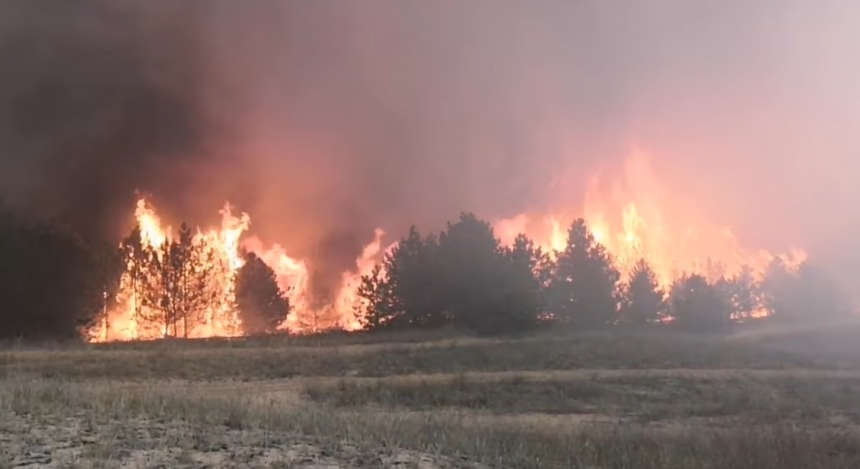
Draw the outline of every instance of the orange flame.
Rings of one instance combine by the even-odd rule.
[[[565,248],[568,226],[579,216],[584,218],[598,243],[603,244],[612,255],[624,279],[639,259],[645,259],[655,271],[660,286],[667,289],[684,274],[699,273],[711,280],[749,272],[760,281],[773,259],[781,259],[788,267],[798,267],[807,256],[798,248],[782,254],[742,247],[730,229],[704,223],[699,219],[688,219],[672,206],[672,201],[660,197],[660,184],[650,168],[647,155],[637,152],[627,161],[623,179],[615,182],[611,197],[605,197],[596,178],[586,192],[583,210],[558,209],[546,214],[523,214],[496,222],[493,227],[503,243],[510,244],[518,234],[525,233],[552,256]],[[221,212],[222,220],[220,228],[197,232],[193,240],[211,252],[219,280],[200,324],[188,332],[189,337],[237,336],[243,334],[242,326],[232,300],[236,274],[243,264],[240,252],[243,248],[258,255],[275,273],[278,284],[288,297],[293,311],[278,329],[294,333],[305,333],[337,328],[353,330],[360,328],[354,314],[361,277],[370,273],[383,253],[391,252],[397,242],[383,248],[383,231],[376,230],[374,238],[357,258],[354,269],[342,273],[340,287],[331,304],[316,308],[310,300],[308,267],[304,261],[290,256],[282,246],[276,244],[268,247],[256,237],[243,238],[250,225],[249,215],[234,216],[228,203]],[[141,319],[142,307],[132,293],[128,271],[134,266],[130,264],[122,278],[116,307],[106,313],[88,336],[94,341],[149,339],[162,337],[166,331]],[[173,230],[162,223],[155,211],[145,200],[139,200],[135,212],[143,243],[156,248],[173,239]]]
[[[626,279],[639,259],[645,259],[654,270],[661,287],[668,288],[672,282],[685,274],[699,273],[714,281],[724,276],[728,278],[748,270],[760,281],[771,262],[777,257],[790,267],[796,267],[807,258],[803,250],[793,249],[788,253],[776,254],[760,249],[749,249],[741,246],[731,229],[696,222],[701,220],[685,220],[682,213],[672,212],[671,201],[660,197],[658,179],[650,168],[648,155],[637,151],[627,160],[623,180],[614,182],[612,197],[606,197],[601,193],[598,179],[594,179],[586,193],[584,206],[579,215],[563,210],[551,215],[521,215],[497,222],[494,226],[503,243],[510,244],[518,233],[530,235],[537,245],[550,252],[564,250],[567,236],[566,228],[579,216],[584,218],[596,241],[605,246],[612,255],[622,277]]]
[[[334,328],[354,330],[360,327],[353,313],[361,276],[370,272],[380,251],[384,233],[377,229],[374,239],[357,259],[355,271],[343,272],[340,288],[335,300],[321,310],[312,308],[309,299],[309,278],[308,269],[304,261],[289,256],[283,247],[276,244],[267,248],[256,236],[240,241],[250,226],[250,217],[244,213],[237,217],[233,215],[230,205],[226,204],[221,211],[222,219],[220,228],[205,231],[198,229],[191,243],[201,246],[210,254],[207,267],[214,270],[215,287],[209,296],[200,321],[181,334],[191,338],[210,337],[235,337],[243,334],[241,322],[233,300],[236,275],[244,263],[241,254],[243,248],[258,255],[275,273],[278,284],[288,297],[292,310],[279,329],[294,333],[314,332]],[[145,307],[134,294],[130,272],[135,266],[130,260],[121,279],[115,307],[105,313],[86,336],[94,342],[156,339],[168,335],[169,329],[146,319]],[[135,217],[140,228],[142,245],[158,249],[174,239],[173,228],[164,225],[151,205],[143,198],[137,202]]]

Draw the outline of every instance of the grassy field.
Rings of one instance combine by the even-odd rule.
[[[860,356],[849,347],[833,348],[854,335],[840,327],[832,332],[757,334],[720,338],[651,334],[546,335],[515,340],[494,340],[424,334],[396,336],[340,335],[301,339],[276,338],[245,340],[25,347],[13,344],[0,351],[0,467],[190,468],[219,467],[341,468],[631,468],[854,469],[860,467]]]

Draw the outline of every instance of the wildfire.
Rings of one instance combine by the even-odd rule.
[[[798,266],[805,260],[805,252],[797,250],[781,254],[742,247],[730,229],[703,223],[700,218],[687,219],[672,206],[672,200],[661,197],[659,181],[649,167],[647,155],[636,154],[627,161],[623,178],[615,182],[609,198],[601,190],[596,178],[586,194],[582,210],[560,210],[542,215],[523,214],[496,222],[494,228],[503,243],[510,244],[519,233],[525,233],[551,255],[565,248],[568,228],[575,218],[583,217],[597,241],[608,249],[624,279],[640,259],[645,259],[655,272],[660,286],[667,290],[675,280],[686,274],[699,273],[712,281],[748,273],[757,281],[761,280],[770,264],[777,258],[790,268]],[[361,277],[372,272],[382,253],[391,251],[396,243],[383,248],[383,232],[379,230],[357,259],[354,268],[341,274],[339,291],[329,305],[317,306],[310,296],[309,269],[304,261],[293,257],[280,245],[267,246],[258,238],[246,235],[251,221],[247,214],[234,215],[229,204],[222,209],[221,227],[194,232],[190,244],[205,254],[202,268],[214,273],[216,279],[207,291],[202,313],[192,325],[166,320],[152,320],[151,305],[141,301],[139,291],[158,286],[135,284],[134,271],[140,264],[128,257],[114,306],[108,309],[89,335],[92,341],[106,341],[160,338],[169,335],[187,337],[230,337],[244,334],[234,300],[236,276],[243,264],[242,250],[253,252],[274,271],[277,283],[286,294],[292,310],[278,329],[294,333],[315,332],[335,328],[354,330],[360,327],[354,315]],[[152,206],[142,199],[138,201],[135,215],[139,228],[139,245],[150,247],[160,259],[177,238],[177,232],[163,224]]]
[[[660,286],[666,289],[677,279],[685,274],[698,273],[713,281],[723,277],[729,278],[747,272],[760,281],[772,261],[778,258],[790,268],[795,268],[805,260],[807,254],[796,248],[787,253],[775,254],[765,250],[743,248],[731,229],[703,223],[699,220],[684,220],[680,213],[664,211],[672,208],[672,200],[661,197],[659,180],[650,168],[648,155],[636,152],[626,161],[624,178],[614,181],[610,196],[605,196],[596,177],[585,194],[584,208],[574,212],[562,210],[550,215],[521,215],[495,223],[495,230],[505,244],[509,244],[518,233],[526,233],[541,247],[550,253],[563,250],[566,244],[567,228],[580,215],[585,220],[596,240],[608,249],[624,279],[640,259],[645,259],[655,272]]]
[[[144,303],[141,293],[159,286],[149,283],[141,285],[134,275],[135,270],[140,268],[140,261],[127,256],[114,307],[107,309],[87,336],[94,342],[156,339],[170,335],[190,338],[211,337],[236,337],[244,333],[234,300],[235,278],[244,261],[241,254],[243,249],[256,254],[274,271],[279,287],[287,294],[292,310],[279,329],[295,333],[313,332],[335,328],[353,330],[360,327],[353,314],[361,276],[369,273],[381,248],[383,232],[377,229],[374,239],[356,261],[356,271],[342,273],[340,290],[332,304],[319,308],[312,308],[309,299],[309,276],[307,266],[304,261],[289,256],[284,248],[277,244],[267,248],[258,238],[252,237],[242,240],[250,225],[250,217],[245,213],[235,216],[227,203],[221,211],[221,227],[205,230],[197,229],[190,244],[201,251],[205,261],[198,269],[206,270],[214,280],[207,285],[206,296],[199,318],[191,325],[177,321],[153,320],[153,308]],[[135,210],[140,246],[155,252],[159,261],[163,260],[165,247],[177,239],[177,234],[171,226],[163,224],[153,207],[145,199],[139,199]]]

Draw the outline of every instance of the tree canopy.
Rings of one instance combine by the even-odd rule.
[[[798,268],[776,260],[762,276],[748,269],[713,281],[700,274],[685,274],[666,289],[647,260],[641,259],[623,279],[608,250],[598,242],[582,218],[574,221],[568,229],[566,244],[560,251],[546,252],[523,233],[509,245],[502,245],[489,222],[465,212],[438,233],[423,233],[413,226],[367,275],[361,277],[355,314],[366,330],[457,327],[482,335],[512,335],[556,324],[575,330],[592,330],[615,326],[666,327],[693,332],[720,332],[740,323],[761,320],[787,322],[830,320],[852,314],[851,302],[824,270],[806,262]],[[196,242],[188,226],[182,225],[176,237],[154,247],[144,242],[138,226],[116,247],[92,242],[55,223],[30,220],[4,212],[0,217],[0,338],[77,338],[117,302],[121,281],[123,294],[132,296],[140,318],[164,336],[183,337],[204,319],[205,306],[213,294],[220,260],[203,244]],[[246,253],[227,302],[236,309],[245,334],[273,333],[290,314],[291,306],[272,269],[257,255]]]
[[[107,293],[115,290],[119,271],[118,254],[114,248],[87,241],[68,230],[55,224],[27,220],[7,213],[0,215],[0,338],[57,339],[73,339],[79,337],[80,330],[90,325],[105,307]]]
[[[247,253],[243,256],[245,262],[239,270],[237,275],[235,287],[235,297],[244,333],[252,335],[270,333],[275,332],[281,323],[285,321],[290,311],[289,300],[279,286],[274,271],[259,257],[253,253]]]
[[[701,274],[684,274],[671,285],[662,286],[652,266],[641,258],[624,279],[607,249],[597,241],[583,219],[576,220],[569,226],[566,246],[559,252],[544,252],[524,234],[518,235],[510,246],[502,246],[494,234],[490,224],[467,213],[438,233],[423,235],[414,227],[368,276],[363,277],[359,295],[362,300],[356,313],[366,329],[403,328],[429,328],[449,325],[464,328],[479,334],[505,335],[519,333],[554,323],[575,330],[592,330],[613,326],[646,327],[664,327],[691,332],[721,332],[733,325],[751,321],[769,313],[767,320],[794,320],[846,314],[849,302],[838,292],[835,281],[827,278],[814,266],[806,265],[796,271],[785,266],[775,266],[762,278],[757,278],[749,268],[729,277],[713,265],[705,271],[718,278],[713,282]]]
[[[592,329],[606,326],[615,322],[618,305],[618,283],[621,275],[614,265],[612,258],[604,246],[597,242],[583,219],[576,219],[568,230],[567,243],[563,251],[557,254],[557,261],[548,288],[550,311],[557,320],[582,328]]]
[[[645,259],[640,259],[634,267],[629,278],[621,287],[621,295],[620,322],[627,325],[640,326],[655,324],[662,320],[668,313],[666,306],[665,293],[658,283],[656,274]]]

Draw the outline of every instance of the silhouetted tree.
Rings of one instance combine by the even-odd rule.
[[[660,287],[655,273],[646,260],[640,259],[634,267],[627,282],[622,287],[622,298],[620,322],[627,325],[640,326],[657,323],[665,316],[666,312],[665,292]]]
[[[507,260],[490,224],[470,213],[463,213],[455,223],[448,223],[447,229],[439,235],[439,260],[442,274],[444,304],[453,317],[456,324],[483,334],[495,334],[509,328],[513,320],[516,306],[511,304],[511,297],[502,290],[511,282],[506,276],[510,275]]]
[[[451,316],[445,311],[438,251],[438,242],[435,236],[422,237],[414,225],[409,232],[373,271],[371,275],[363,277],[359,289],[360,302],[357,314],[360,321],[367,329],[413,327],[438,327],[451,322]]]
[[[151,248],[143,239],[141,227],[138,225],[133,228],[131,233],[123,240],[120,247],[122,262],[125,267],[126,290],[130,295],[130,305],[132,316],[131,320],[137,322],[143,319],[141,316],[144,308],[144,297],[150,289],[151,274],[149,270],[153,253]]]
[[[522,332],[536,327],[541,316],[546,311],[546,299],[544,293],[544,286],[551,272],[551,262],[548,256],[525,235],[521,234],[516,237],[512,246],[504,249],[503,253],[506,261],[501,270],[502,277],[498,286],[501,290],[503,298],[495,329],[501,333],[511,333]]]
[[[511,248],[503,249],[489,224],[471,214],[462,214],[460,218],[437,237],[433,236],[422,237],[414,227],[369,275],[363,278],[359,293],[361,299],[358,316],[367,329],[390,327],[437,327],[453,323],[481,334],[509,334],[533,328],[543,308],[541,276],[547,277],[549,259],[524,236],[520,236]]]
[[[608,251],[596,241],[583,219],[578,219],[569,228],[566,248],[557,255],[556,267],[548,288],[550,303],[550,311],[557,320],[585,328],[593,328],[606,326],[615,322],[617,307],[617,286],[620,276]]]
[[[290,307],[288,299],[277,283],[275,272],[261,259],[253,253],[245,253],[244,258],[245,262],[238,272],[235,287],[236,304],[239,312],[243,330],[247,334],[273,333],[277,328],[287,317],[290,311]]]
[[[555,264],[549,252],[545,252],[542,248],[538,246],[525,234],[521,234],[516,237],[512,246],[506,249],[507,255],[523,263],[527,262],[531,270],[533,279],[537,284],[541,290],[545,290],[552,279]],[[545,297],[542,301],[546,301]]]
[[[731,315],[734,320],[742,322],[751,319],[755,313],[762,309],[760,285],[756,282],[751,269],[747,267],[743,269],[740,273],[729,278],[721,277],[715,286],[724,298],[724,300],[729,306],[731,311]]]
[[[682,277],[673,284],[671,291],[671,314],[679,328],[690,331],[701,332],[713,332],[722,330],[730,324],[731,308],[717,288],[708,282],[703,275],[694,274]]]
[[[95,274],[96,280],[92,287],[96,292],[87,295],[94,299],[98,293],[101,297],[101,301],[93,309],[99,311],[94,318],[81,325],[81,329],[86,330],[93,326],[93,321],[97,320],[104,321],[101,325],[105,335],[109,333],[108,311],[115,307],[118,293],[120,289],[122,276],[125,266],[121,249],[114,245],[112,246],[102,242],[94,249],[96,268]]]
[[[69,230],[54,224],[33,221],[3,213],[0,217],[0,337],[21,337],[27,339],[70,339],[79,337],[80,329],[91,324],[104,306],[104,284],[113,282],[107,277],[111,274],[103,260],[110,257],[110,252],[99,252],[104,247],[87,242]]]
[[[403,317],[397,324],[434,328],[450,324],[453,319],[446,309],[444,290],[439,254],[439,240],[435,235],[421,236],[414,226],[406,237],[392,254],[389,275],[393,282],[393,291],[399,300]]]
[[[367,330],[375,330],[393,326],[399,323],[398,319],[404,319],[404,309],[400,300],[394,293],[394,282],[390,277],[386,268],[392,263],[390,255],[386,255],[382,263],[375,265],[370,274],[362,276],[358,290],[358,298],[355,314],[360,324]]]

